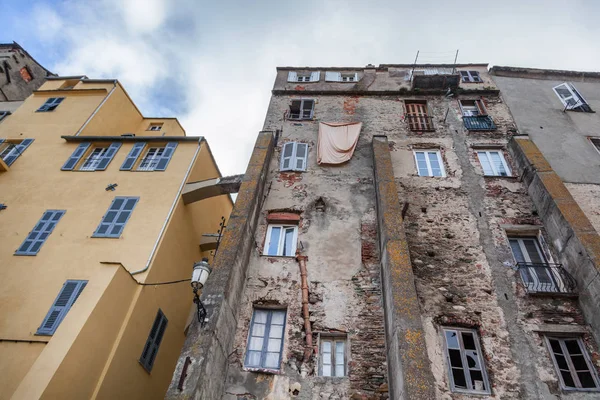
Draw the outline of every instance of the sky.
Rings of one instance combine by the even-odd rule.
[[[277,66],[363,66],[370,64],[413,63],[418,50],[420,62],[451,63],[458,48],[458,62],[575,70],[600,71],[600,2],[596,0],[552,0],[456,1],[450,0],[402,1],[311,1],[224,0],[216,1],[184,0],[0,0],[0,42],[18,42],[42,65],[60,75],[86,75],[91,78],[118,78],[146,117],[178,117],[188,135],[206,137],[223,175],[239,174],[245,171],[256,137],[263,125]]]

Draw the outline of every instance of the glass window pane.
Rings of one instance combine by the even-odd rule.
[[[460,349],[459,345],[458,336],[456,331],[448,330],[446,330],[445,333],[447,345],[448,349]]]
[[[527,251],[527,253],[532,263],[545,263],[545,259],[543,257],[540,253],[537,244],[537,239],[523,239],[523,242]]]
[[[293,246],[294,232],[295,228],[286,228],[285,230],[285,234],[283,250],[282,254],[286,256],[293,256],[293,250],[294,244]]]
[[[590,372],[578,372],[577,374],[581,383],[582,388],[595,388],[596,384]]]
[[[478,353],[476,351],[472,350],[466,350],[465,353],[466,358],[468,367],[470,369],[475,369],[480,370],[481,368],[479,361]]]
[[[250,337],[250,339],[248,349],[250,350],[261,351],[263,346],[263,338],[261,337]]]
[[[272,314],[271,324],[275,324],[282,325],[284,324],[285,315],[285,311],[273,311]]]
[[[254,323],[251,334],[253,336],[264,337],[265,330],[265,326],[264,324]]]
[[[269,333],[269,337],[272,338],[282,338],[283,336],[283,326],[281,325],[271,325]]]
[[[476,350],[475,343],[472,332],[462,332],[461,334],[462,336],[464,348],[470,350]]]
[[[561,370],[560,372],[563,379],[563,381],[566,387],[572,388],[576,387],[573,379],[569,371],[563,371]]]
[[[279,359],[280,353],[278,352],[270,352],[266,354],[265,367],[268,368],[272,368],[279,369]]]
[[[571,360],[576,371],[582,371],[588,370],[588,367],[585,359],[583,355],[573,355],[575,356],[571,356]]]
[[[344,370],[344,365],[336,365],[335,370],[335,376],[336,376],[340,377],[345,375]]]
[[[470,372],[472,389],[479,391],[487,390],[485,386],[482,372],[477,370],[471,370]]]
[[[568,351],[570,355],[578,354],[582,354],[581,347],[580,349],[579,342],[576,340],[564,340],[564,342]]]
[[[267,322],[267,318],[268,312],[263,310],[255,310],[254,313],[254,322],[257,323],[261,323],[265,324]]]
[[[562,354],[562,349],[558,340],[554,339],[550,339],[549,341],[552,349],[554,353]]]
[[[325,376],[332,376],[332,369],[331,365],[323,365],[322,368],[322,375]]]
[[[449,352],[450,363],[452,367],[457,367],[462,368],[463,366],[462,361],[461,354],[460,350],[450,349]]]
[[[247,365],[250,366],[259,366],[260,364],[261,357],[261,353],[257,351],[248,351],[247,361]]]
[[[452,368],[452,376],[454,384],[455,387],[461,389],[466,389],[466,380],[464,372],[462,369]]]
[[[322,352],[325,352],[330,353],[331,351],[331,342],[329,341],[322,341]]]
[[[505,168],[503,163],[502,158],[499,152],[490,152],[490,157],[491,155],[492,162],[496,171],[499,176],[507,176],[508,174]]]
[[[494,175],[494,172],[489,161],[486,153],[484,152],[477,152],[478,157],[483,170],[484,174],[490,176]]]
[[[344,352],[345,343],[340,341],[339,341],[337,342],[336,343],[336,357],[342,356],[343,358]],[[343,361],[342,362],[343,364]]]
[[[561,369],[568,370],[569,368],[566,360],[564,356],[558,354],[554,354],[554,357],[557,365],[559,369]]]
[[[274,339],[270,338],[272,339],[268,339],[267,350],[270,352],[279,352],[281,348],[281,339]]]
[[[270,240],[268,248],[267,255],[279,255],[278,251],[281,229],[280,227],[272,227],[271,229],[271,233]]]

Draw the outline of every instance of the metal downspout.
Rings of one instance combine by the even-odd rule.
[[[301,276],[302,302],[302,312],[304,323],[306,338],[306,344],[304,352],[304,362],[308,361],[312,355],[313,351],[312,334],[312,329],[310,321],[309,308],[308,304],[309,302],[306,262],[308,257],[301,254],[299,249],[296,253],[296,259],[299,264]]]
[[[131,272],[131,275],[134,275],[142,273],[148,270],[151,262],[154,256],[160,241],[162,238],[166,229],[167,224],[171,218],[175,207],[178,201],[181,197],[182,192],[185,185],[187,181],[192,168],[196,161],[198,155],[201,148],[203,137],[200,137],[197,149],[179,188],[178,192],[173,202],[166,218],[156,241],[151,252],[146,265],[143,269],[137,271]]]
[[[109,98],[112,94],[116,88],[118,80],[114,80],[113,84],[114,86],[113,87],[108,94],[98,106],[90,116],[80,128],[74,136],[78,136],[91,120],[97,113],[104,104]]]

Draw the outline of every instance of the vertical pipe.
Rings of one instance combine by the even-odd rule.
[[[296,259],[299,263],[301,278],[302,300],[302,312],[304,323],[306,338],[306,344],[304,354],[304,362],[307,362],[310,358],[313,352],[312,333],[312,328],[310,322],[308,301],[309,297],[307,275],[306,262],[308,257],[301,254],[299,249],[296,253]]]

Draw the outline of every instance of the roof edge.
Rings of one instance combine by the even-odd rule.
[[[503,76],[508,76],[535,79],[546,79],[550,80],[555,77],[563,77],[583,79],[587,78],[600,79],[600,72],[587,71],[560,70],[523,67],[499,66],[493,66],[490,70],[490,75]]]

